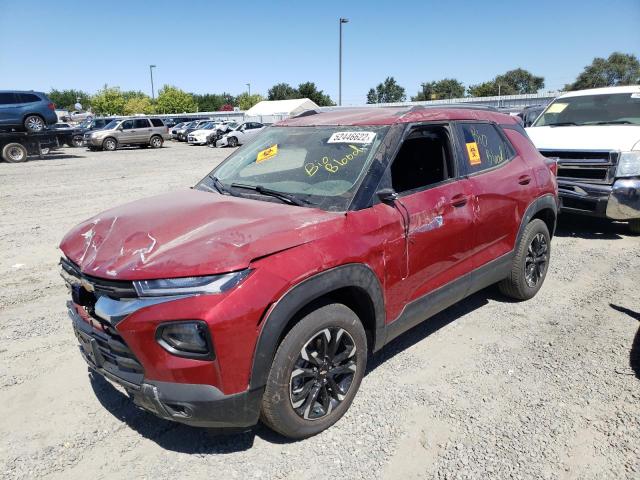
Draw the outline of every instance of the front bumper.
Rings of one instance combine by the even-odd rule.
[[[607,185],[595,184],[558,179],[559,194],[562,211],[618,220],[628,220],[640,218],[640,179],[617,179],[613,185]]]
[[[189,144],[200,145],[205,144],[206,142],[206,138],[201,138],[197,137],[189,136],[187,140]]]
[[[103,138],[87,137],[85,136],[83,139],[83,145],[86,146],[93,146],[97,147],[102,145]]]
[[[73,327],[80,344],[80,351],[91,370],[124,388],[136,405],[162,418],[197,427],[220,428],[226,427],[245,428],[256,424],[259,417],[262,395],[265,388],[259,388],[225,396],[218,388],[211,385],[156,381],[145,378],[142,366],[121,339],[114,338],[95,328],[83,319],[72,302],[68,302],[68,313],[72,321]]]

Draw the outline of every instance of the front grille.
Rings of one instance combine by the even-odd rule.
[[[546,157],[557,159],[558,165],[558,178],[567,180],[582,181],[589,183],[608,184],[612,184],[614,180],[618,157],[619,153],[614,151],[591,151],[563,150],[540,150],[540,153]]]
[[[101,332],[81,319],[77,314],[72,314],[75,334],[80,344],[81,352],[88,363],[93,367],[104,371],[132,385],[140,385],[144,375],[144,369],[131,350],[113,328],[106,326]]]
[[[61,258],[60,263],[62,269],[77,280],[79,284],[86,283],[92,287],[96,296],[105,295],[115,299],[124,298],[134,298],[138,296],[131,281],[117,281],[104,279],[87,275],[81,272],[79,267],[72,262],[65,258]]]

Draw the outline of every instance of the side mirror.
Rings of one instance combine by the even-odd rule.
[[[117,129],[119,131],[123,131],[123,126],[118,126]]]
[[[376,192],[376,194],[382,203],[389,204],[393,204],[396,200],[398,198],[398,194],[394,190],[393,188],[385,188]]]

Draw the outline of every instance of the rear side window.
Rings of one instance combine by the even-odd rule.
[[[11,104],[18,103],[13,93],[0,93],[0,104]]]
[[[28,103],[39,102],[41,99],[37,96],[33,94],[21,93],[17,94],[16,94],[19,103]]]
[[[464,168],[468,174],[472,174],[499,166],[505,163],[515,156],[515,151],[511,145],[506,139],[497,129],[496,125],[485,123],[463,123],[458,125],[459,132],[462,142]]]
[[[135,121],[134,128],[148,128],[149,126],[149,121],[146,119],[136,119]]]
[[[164,126],[164,125],[161,119],[153,118],[152,120],[151,118],[151,123],[152,123],[154,127],[160,127]]]

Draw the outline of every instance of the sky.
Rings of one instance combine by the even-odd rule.
[[[640,0],[564,0],[527,2],[466,0],[450,1],[254,1],[130,1],[0,0],[0,89],[42,90],[75,88],[93,93],[105,84],[151,93],[149,65],[155,63],[154,82],[157,87],[167,83],[193,93],[242,93],[250,82],[251,92],[265,95],[269,87],[282,81],[294,86],[310,80],[337,102],[338,92],[338,18],[350,19],[343,27],[343,69],[342,104],[364,104],[367,91],[391,75],[407,90],[407,96],[416,95],[422,82],[455,77],[467,86],[485,81],[518,66],[545,77],[545,91],[559,89],[571,81],[597,56],[606,57],[615,50],[640,56]]]

